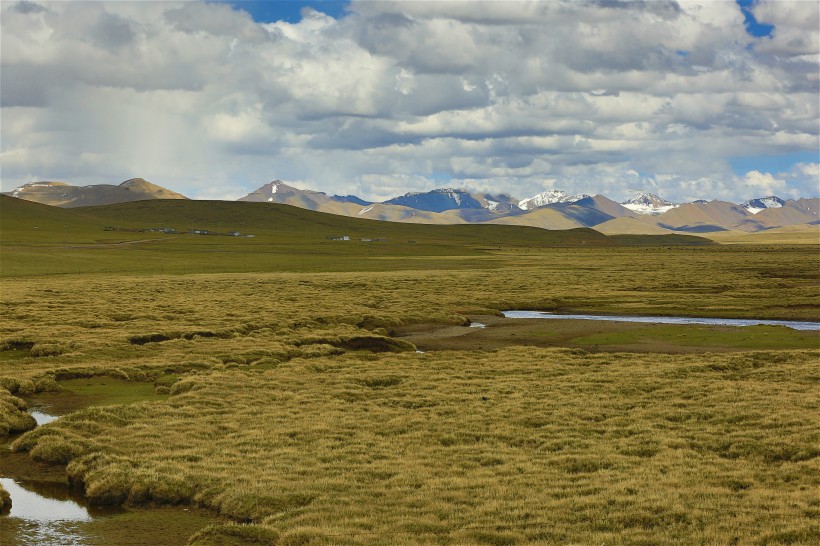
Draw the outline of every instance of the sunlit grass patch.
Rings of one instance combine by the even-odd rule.
[[[0,387],[0,436],[7,435],[13,433],[22,432],[33,429],[36,425],[34,418],[26,411],[27,407],[26,403],[21,399],[11,394],[4,388]]]
[[[98,502],[194,502],[210,506],[239,521],[263,524],[283,538],[293,533],[316,543],[345,542],[364,532],[372,543],[406,528],[399,541],[409,543],[558,540],[588,542],[601,539],[626,543],[684,540],[698,532],[718,542],[730,541],[735,532],[742,543],[778,529],[791,529],[810,537],[813,530],[802,514],[816,512],[812,491],[817,482],[818,407],[811,378],[818,375],[818,352],[778,352],[779,361],[769,362],[763,353],[698,356],[601,354],[519,347],[491,353],[390,353],[291,360],[269,370],[238,368],[187,376],[171,386],[172,398],[146,405],[83,411],[20,438],[14,448],[74,454],[67,471]],[[490,528],[473,529],[477,521]]]
[[[467,330],[471,316],[518,308],[618,313],[820,319],[816,277],[793,274],[816,266],[816,250],[758,248],[752,261],[743,249],[598,249],[520,248],[459,255],[403,256],[362,257],[331,246],[324,255],[295,244],[273,258],[277,272],[181,274],[198,252],[214,250],[206,240],[187,250],[177,241],[169,251],[176,273],[140,276],[124,273],[4,278],[0,315],[0,387],[31,402],[66,397],[61,420],[24,435],[14,445],[41,460],[68,463],[66,471],[96,504],[192,503],[207,506],[244,525],[211,528],[196,539],[203,543],[356,544],[605,543],[610,544],[812,542],[820,509],[812,492],[818,488],[818,350],[784,350],[798,337],[810,349],[813,338],[776,329],[750,329],[768,340],[760,345],[731,344],[734,335],[714,329],[693,338],[690,331],[657,328],[657,341],[692,347],[712,343],[762,352],[689,355],[595,353],[593,347],[543,350],[513,330],[496,346],[475,347],[476,332],[463,336],[458,350],[420,354],[390,333],[412,324],[433,323]],[[618,343],[637,341],[637,333],[586,331],[583,335],[619,335]],[[64,387],[55,398],[41,392]]]

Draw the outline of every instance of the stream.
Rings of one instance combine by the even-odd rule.
[[[501,312],[505,317],[523,319],[551,319],[555,320],[564,319],[603,321],[630,322],[668,324],[699,324],[733,326],[753,326],[758,325],[783,326],[797,330],[820,330],[820,322],[777,320],[743,319],[684,317],[662,316],[620,316],[577,314],[558,314],[547,312],[527,310],[510,310]]]
[[[120,507],[101,507],[90,505],[81,493],[69,487],[63,466],[38,463],[26,453],[13,453],[10,448],[13,436],[0,443],[0,484],[11,496],[11,509],[8,514],[0,516],[0,544],[27,546],[56,545],[89,546],[115,544],[127,544],[131,546],[153,546],[157,544],[184,545],[193,533],[218,519],[212,514],[198,509],[178,506]],[[47,412],[52,408],[36,406],[29,411],[39,427],[57,420],[60,416]]]
[[[10,512],[4,516],[0,541],[5,544],[8,539],[14,538],[12,544],[28,545],[41,544],[59,544],[82,545],[89,544],[76,525],[79,522],[90,522],[93,518],[88,508],[77,501],[66,483],[55,481],[56,476],[42,475],[26,466],[40,466],[33,462],[29,465],[28,453],[12,453],[10,442],[0,446],[0,470],[3,474],[12,473],[15,477],[0,477],[0,485],[11,495],[12,503]],[[29,411],[39,426],[55,421],[60,417],[45,412],[39,409]],[[8,531],[12,533],[11,537],[5,536]]]

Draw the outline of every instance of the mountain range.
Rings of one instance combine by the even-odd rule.
[[[673,203],[651,193],[641,193],[621,204],[603,195],[569,194],[560,190],[550,190],[521,201],[507,194],[476,193],[464,189],[442,188],[426,192],[413,192],[378,203],[368,201],[352,195],[342,196],[295,188],[275,179],[243,197],[238,201],[279,203],[316,211],[346,216],[387,221],[438,224],[487,223],[531,226],[548,229],[569,229],[581,227],[591,227],[605,234],[660,234],[676,232],[705,233],[732,230],[754,232],[787,226],[820,224],[820,198],[786,200],[773,196],[760,197],[738,204],[717,200],[700,200],[689,203]],[[188,199],[183,195],[135,177],[118,185],[95,185],[79,187],[62,182],[35,182],[24,185],[8,193],[15,197],[62,207],[89,206],[150,199]]]

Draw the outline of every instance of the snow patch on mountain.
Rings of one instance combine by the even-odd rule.
[[[442,212],[447,210],[467,208],[472,209],[479,209],[484,207],[480,202],[465,189],[440,188],[432,190],[428,192],[413,192],[385,201],[384,204],[389,204],[400,205],[421,210],[436,212]]]
[[[628,209],[640,214],[655,215],[659,215],[679,206],[680,205],[668,201],[655,194],[643,192],[631,199],[621,203],[621,205]]]
[[[572,195],[560,190],[550,190],[520,201],[517,206],[523,210],[530,210],[551,204],[558,203],[573,203],[592,196],[585,194],[576,194]]]
[[[750,214],[755,214],[769,208],[781,208],[785,203],[785,201],[775,196],[769,196],[750,200],[738,205],[742,208],[746,209]]]
[[[14,189],[9,194],[14,197],[19,197],[20,195],[25,193],[29,190],[33,190],[37,188],[52,187],[61,187],[66,186],[66,184],[57,182],[41,181],[36,182],[31,182]]]

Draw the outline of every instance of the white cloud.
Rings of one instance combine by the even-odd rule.
[[[195,197],[239,196],[274,178],[301,181],[306,187],[376,199],[447,184],[528,196],[550,187],[625,197],[634,189],[649,189],[673,199],[712,198],[747,199],[768,190],[789,195],[818,193],[816,171],[734,175],[727,160],[735,156],[772,155],[819,149],[817,2],[756,2],[757,19],[775,26],[772,38],[754,38],[745,32],[742,13],[734,1],[568,2],[353,2],[348,15],[337,20],[309,8],[300,23],[257,24],[248,14],[223,4],[192,2],[3,2],[0,39],[2,124],[0,162],[4,192],[33,179],[63,179],[77,184],[112,183],[137,175]]]
[[[776,178],[771,173],[764,173],[754,170],[747,173],[743,179],[742,183],[746,186],[754,189],[761,193],[768,195],[774,195],[786,189],[786,184],[785,180]]]

